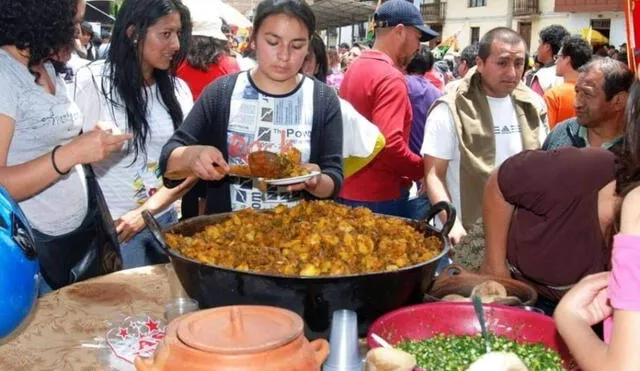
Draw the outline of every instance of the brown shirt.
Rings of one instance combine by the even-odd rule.
[[[505,161],[500,168],[498,175],[498,183],[505,200],[515,206],[508,237],[507,261],[520,272],[516,277],[533,284],[541,295],[551,299],[558,299],[567,291],[551,289],[545,286],[561,287],[574,284],[587,274],[606,270],[609,263],[609,251],[601,230],[598,217],[598,191],[614,179],[615,173],[614,155],[609,151],[598,148],[579,148],[568,147],[547,152],[539,150],[522,152]]]

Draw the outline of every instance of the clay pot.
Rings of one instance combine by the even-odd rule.
[[[469,272],[459,265],[453,264],[444,268],[443,270],[435,280],[431,289],[425,296],[425,301],[439,301],[442,297],[452,294],[457,294],[465,297],[469,297],[473,288],[477,285],[489,280],[495,281],[501,284],[506,288],[508,296],[518,297],[519,302],[506,302],[502,304],[517,306],[531,306],[535,304],[538,296],[536,291],[532,286],[517,280],[508,278],[485,275]]]
[[[275,307],[263,306],[230,306],[205,310],[181,316],[169,324],[164,340],[159,346],[153,359],[135,359],[135,366],[138,371],[205,370],[248,371],[304,371],[319,370],[329,353],[329,343],[323,339],[317,339],[310,343],[303,335],[303,322],[300,316],[291,311]]]

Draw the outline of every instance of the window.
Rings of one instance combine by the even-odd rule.
[[[471,27],[471,33],[470,31],[471,36],[470,43],[471,44],[478,42],[480,37],[480,28],[478,27]]]
[[[469,7],[479,7],[486,6],[487,0],[469,0]]]

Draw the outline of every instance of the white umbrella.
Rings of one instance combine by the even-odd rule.
[[[240,28],[247,28],[252,26],[252,22],[240,12],[230,5],[219,0],[184,0],[184,4],[188,6],[192,14],[192,19],[195,16],[201,18],[206,18],[208,14],[210,14],[218,16],[225,20],[228,24],[236,26]]]

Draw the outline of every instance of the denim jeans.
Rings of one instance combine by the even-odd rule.
[[[405,205],[405,201],[401,198],[397,200],[386,201],[376,202],[356,201],[339,198],[338,197],[337,201],[345,205],[353,207],[358,207],[360,206],[368,208],[375,213],[396,216],[404,217]]]
[[[145,228],[128,241],[120,245],[123,262],[123,269],[128,269],[156,264],[161,264],[169,262],[168,258],[162,249],[161,245],[158,243],[149,230]],[[158,223],[163,227],[176,223],[178,220],[177,210],[173,209],[157,218]]]
[[[421,195],[414,198],[409,198],[405,200],[406,204],[404,213],[406,217],[415,220],[421,220],[425,218],[431,206],[429,199],[426,195]]]

